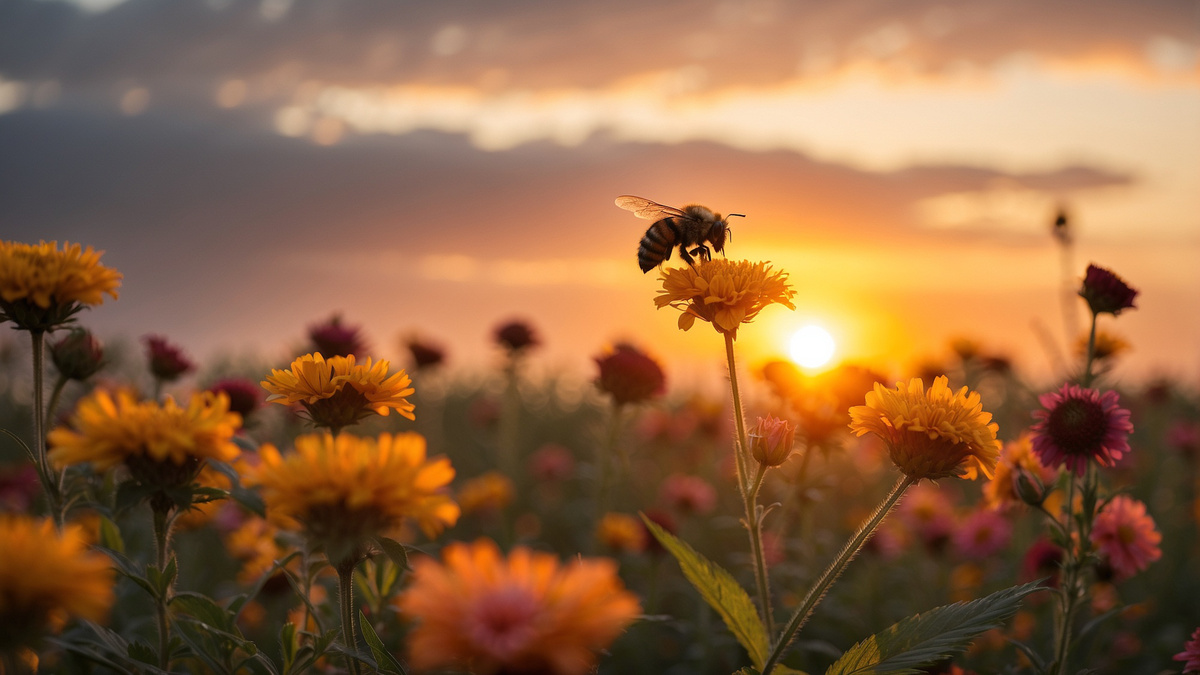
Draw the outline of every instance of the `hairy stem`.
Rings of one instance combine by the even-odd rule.
[[[352,652],[358,651],[354,609],[353,608],[353,577],[355,564],[342,562],[337,568],[339,583],[339,601],[341,613],[342,635],[346,648]],[[347,664],[352,675],[359,675],[360,671],[358,659],[347,654]]]
[[[170,560],[170,543],[173,507],[151,503],[155,541],[156,565],[160,574],[164,574]],[[159,650],[160,668],[165,671],[169,671],[170,661],[170,631],[168,607],[171,598],[174,580],[156,593],[155,601],[156,619],[159,637]]]
[[[753,485],[749,481],[748,461],[749,451],[743,410],[738,383],[735,356],[733,346],[734,338],[730,333],[724,333],[725,345],[736,427],[735,463],[737,468],[737,478],[745,512],[745,521],[754,562],[755,582],[764,624],[768,635],[774,634],[774,619],[762,541],[761,522],[757,500],[758,488],[761,484],[762,471]]]
[[[847,543],[836,558],[812,587],[788,622],[765,664],[761,675],[768,675],[830,587],[862,547],[909,487],[917,480],[904,475],[896,484],[869,519]]]

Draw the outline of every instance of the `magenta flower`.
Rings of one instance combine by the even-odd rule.
[[[242,416],[244,420],[258,410],[263,402],[262,389],[254,380],[238,377],[230,377],[219,380],[207,388],[214,392],[224,392],[230,400],[230,410]]]
[[[1118,394],[1114,391],[1101,392],[1066,383],[1058,392],[1048,392],[1038,398],[1044,409],[1033,412],[1033,418],[1041,420],[1032,426],[1034,451],[1045,467],[1065,466],[1081,477],[1090,459],[1102,466],[1111,466],[1130,450],[1127,437],[1133,430],[1129,411],[1119,406]]]
[[[991,509],[976,510],[964,518],[958,525],[953,535],[954,548],[964,557],[974,560],[984,560],[1004,550],[1012,539],[1012,527],[1008,520],[1001,515],[999,511]]]
[[[163,337],[155,335],[147,335],[143,339],[146,345],[150,370],[155,378],[164,382],[172,382],[195,369],[195,364],[184,353],[181,348],[169,342]]]
[[[310,326],[308,330],[314,352],[318,352],[327,358],[337,356],[364,355],[368,350],[360,327],[348,325],[343,323],[340,315],[334,314],[328,321]]]
[[[1156,529],[1154,520],[1147,512],[1144,503],[1124,495],[1119,495],[1108,502],[1096,517],[1090,539],[1101,555],[1107,560],[1118,578],[1127,578],[1147,568],[1151,562],[1159,559],[1163,553],[1159,547],[1162,537]]]
[[[1128,308],[1136,308],[1133,302],[1139,292],[1131,288],[1118,276],[1109,270],[1097,266],[1093,264],[1089,264],[1079,295],[1086,300],[1093,314],[1109,313],[1115,315]]]
[[[540,345],[540,340],[531,326],[523,321],[513,320],[498,326],[495,331],[494,336],[497,343],[511,352],[519,352]]]
[[[712,512],[716,505],[717,495],[714,487],[701,477],[677,473],[670,475],[664,479],[660,492],[661,500],[676,510],[684,514],[691,514],[704,515]]]
[[[1190,640],[1184,644],[1184,650],[1173,657],[1174,660],[1186,662],[1183,668],[1184,675],[1191,673],[1200,673],[1200,626],[1192,634]]]
[[[594,358],[600,371],[595,384],[600,390],[610,395],[616,404],[640,403],[661,395],[665,390],[665,375],[659,364],[652,358],[630,344],[617,345],[613,352]]]

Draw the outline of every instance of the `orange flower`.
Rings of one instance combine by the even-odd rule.
[[[34,519],[22,516],[0,515],[0,596],[0,627],[0,654],[35,643],[45,632],[60,629],[69,618],[78,617],[95,621],[103,620],[113,603],[114,574],[107,556],[90,550],[82,527],[69,523],[60,534],[50,519]]]
[[[354,355],[325,358],[320,353],[306,354],[293,361],[289,370],[274,370],[261,384],[271,394],[266,400],[284,405],[300,404],[306,409],[315,425],[336,430],[359,421],[372,413],[387,417],[393,408],[402,416],[414,420],[414,407],[405,397],[412,395],[411,380],[403,369],[388,377],[389,361],[383,360],[373,362],[369,356],[364,364],[358,365]]]
[[[500,510],[512,503],[515,495],[515,489],[512,481],[502,473],[495,471],[491,471],[466,482],[458,492],[457,499],[464,513],[493,512]]]
[[[647,540],[647,533],[645,527],[639,519],[627,514],[610,512],[605,514],[601,519],[597,527],[597,539],[605,546],[618,552],[640,552],[646,548]]]
[[[68,322],[84,305],[101,305],[106,294],[116,300],[122,274],[98,263],[102,252],[97,252],[90,246],[84,249],[78,244],[64,243],[61,252],[56,241],[42,241],[36,245],[0,240],[0,321],[13,321],[21,329],[41,332],[52,330]]]
[[[873,391],[866,393],[866,405],[850,408],[851,428],[858,435],[873,433],[883,439],[889,448],[889,456],[901,471],[911,478],[936,480],[945,477],[956,476],[974,479],[977,468],[991,478],[1000,450],[1000,443],[995,436],[999,426],[991,422],[992,414],[982,411],[981,396],[964,388],[952,393],[945,375],[935,378],[932,386],[926,391],[920,378],[912,378],[907,386],[900,382],[893,391],[876,382]]]
[[[753,320],[762,309],[772,304],[781,304],[795,310],[791,299],[795,293],[787,282],[788,275],[784,272],[773,272],[770,265],[762,262],[732,261],[725,259],[715,259],[693,266],[665,269],[662,277],[663,289],[654,300],[657,308],[671,306],[683,311],[678,324],[681,330],[689,330],[697,318],[711,323],[716,331],[736,337],[738,327]]]
[[[984,501],[989,507],[998,509],[1020,504],[1028,499],[1037,504],[1044,498],[1047,489],[1052,488],[1058,474],[1057,469],[1044,466],[1033,451],[1032,435],[1028,432],[1023,432],[1016,440],[1004,444],[992,480],[983,486]],[[1018,480],[1028,481],[1026,491],[1036,492],[1037,486],[1031,479],[1036,478],[1043,488],[1040,494],[1019,494]]]
[[[641,611],[637,598],[623,588],[613,560],[578,558],[561,567],[553,555],[518,547],[505,559],[494,542],[482,539],[472,544],[452,543],[443,550],[443,564],[427,558],[415,560],[412,585],[397,602],[400,610],[418,623],[408,638],[410,659],[415,669],[458,668],[480,675],[504,673],[544,673],[548,675],[584,675],[592,670],[599,651],[605,649]]]
[[[456,523],[460,510],[444,490],[455,474],[447,458],[427,460],[425,438],[412,432],[392,435],[384,433],[375,438],[361,438],[348,434],[308,434],[295,439],[295,452],[284,455],[268,443],[260,448],[261,465],[248,471],[247,483],[260,485],[270,521],[283,529],[302,531],[316,547],[323,547],[334,566],[362,552],[361,548],[372,536],[389,533],[409,519],[415,520],[429,537],[436,536],[444,527]]]

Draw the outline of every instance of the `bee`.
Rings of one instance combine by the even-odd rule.
[[[689,266],[694,266],[694,255],[705,261],[712,259],[708,243],[717,253],[722,253],[729,233],[727,218],[736,216],[744,218],[744,214],[730,214],[724,218],[707,207],[693,204],[685,206],[681,209],[663,205],[644,198],[628,195],[616,197],[615,203],[618,207],[632,212],[640,218],[655,220],[640,241],[638,251],[639,266],[644,273],[669,259],[674,248],[678,247],[680,256]]]

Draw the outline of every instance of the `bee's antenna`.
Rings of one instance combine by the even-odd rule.
[[[729,217],[746,217],[745,214],[733,213],[726,215],[727,219]]]

